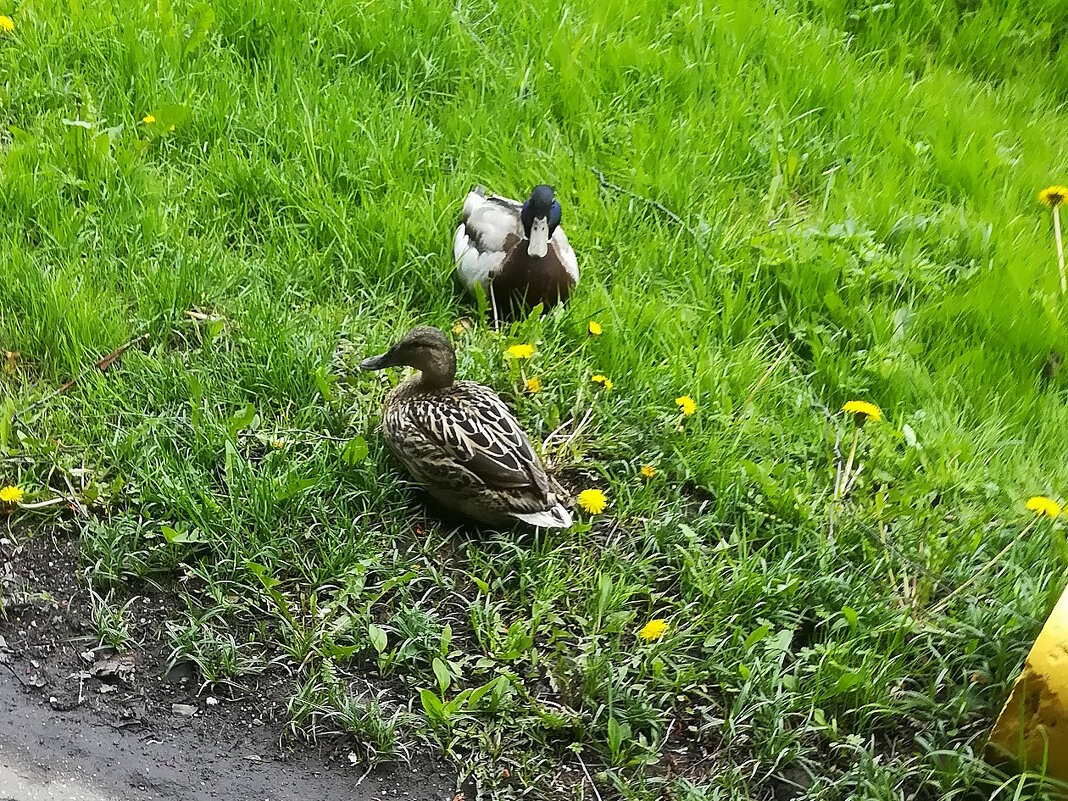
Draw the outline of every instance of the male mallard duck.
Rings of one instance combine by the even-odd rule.
[[[519,521],[546,528],[567,528],[573,518],[560,501],[560,488],[548,477],[526,434],[504,402],[490,388],[470,381],[455,381],[456,363],[455,350],[440,330],[430,327],[416,327],[384,354],[363,361],[360,368],[373,371],[406,364],[420,371],[390,391],[384,403],[382,422],[385,439],[392,452],[428,492],[445,506],[494,526]]]
[[[525,203],[494,195],[486,197],[483,187],[477,187],[467,195],[454,240],[454,256],[462,282],[472,293],[477,283],[491,297],[495,320],[498,314],[498,297],[506,313],[514,303],[529,309],[540,303],[545,310],[566,301],[572,287],[579,283],[578,261],[560,224],[562,211],[551,186],[537,185]]]

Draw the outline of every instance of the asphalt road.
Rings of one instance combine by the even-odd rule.
[[[424,759],[423,766],[398,765],[363,776],[363,771],[343,760],[328,761],[309,748],[280,751],[276,732],[258,729],[235,739],[207,721],[160,719],[148,726],[124,727],[83,707],[60,712],[49,707],[47,693],[25,686],[0,663],[0,801],[394,801],[452,801],[455,789],[449,777]]]

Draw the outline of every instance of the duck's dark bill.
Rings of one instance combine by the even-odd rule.
[[[389,352],[381,355],[364,359],[360,364],[361,370],[379,370],[392,366]]]

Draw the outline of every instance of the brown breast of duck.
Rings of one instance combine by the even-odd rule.
[[[494,294],[503,310],[526,311],[540,304],[547,311],[559,303],[565,303],[575,282],[555,247],[551,243],[543,256],[539,257],[529,254],[526,240],[520,240],[513,245],[505,258],[497,275],[493,280]]]

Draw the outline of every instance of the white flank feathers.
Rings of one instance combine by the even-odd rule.
[[[467,194],[464,204],[461,223],[457,229],[454,240],[454,257],[462,282],[468,290],[473,290],[476,284],[480,284],[488,292],[490,279],[495,275],[505,257],[505,243],[509,236],[524,237],[520,218],[521,204],[509,199],[498,198],[499,202],[488,199],[475,190]]]
[[[511,513],[511,516],[523,522],[543,528],[567,528],[571,526],[573,521],[570,512],[558,502],[552,509],[531,513]]]

